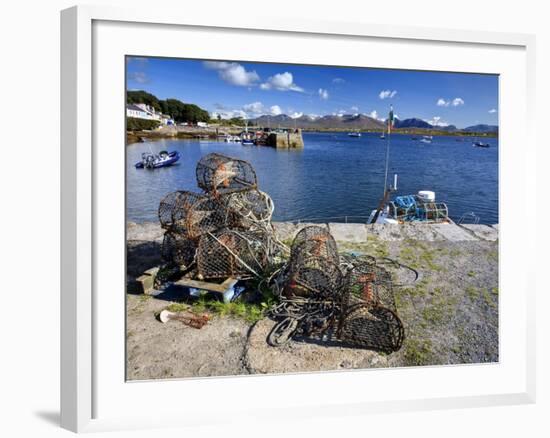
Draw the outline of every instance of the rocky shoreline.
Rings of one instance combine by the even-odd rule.
[[[353,252],[391,258],[418,270],[421,275],[416,283],[395,290],[398,312],[405,326],[406,338],[400,351],[389,355],[341,346],[327,346],[305,340],[291,343],[281,349],[268,346],[264,339],[273,325],[272,320],[264,319],[253,325],[241,319],[230,317],[216,317],[200,331],[175,322],[162,324],[154,316],[178,297],[170,295],[127,295],[127,379],[146,379],[314,371],[357,368],[484,363],[498,362],[498,225],[409,224],[405,225],[377,225],[330,223],[326,225],[334,236],[341,252]],[[163,232],[157,223],[127,224],[128,281],[132,281],[145,270],[160,263],[160,248]],[[287,242],[306,224],[273,223],[280,240]],[[407,283],[407,274],[398,270],[394,274],[398,283]]]

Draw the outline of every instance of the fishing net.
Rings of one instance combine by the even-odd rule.
[[[234,277],[242,278],[260,275],[266,268],[269,262],[265,233],[226,228],[212,233],[206,233],[200,238],[197,253],[197,267],[199,275],[202,279],[212,279]]]
[[[257,179],[256,174],[251,164],[246,161],[215,153],[211,153],[201,158],[196,167],[196,177],[198,186],[206,192],[216,195],[253,189],[257,188]]]
[[[167,264],[179,266],[185,269],[192,265],[194,261],[196,252],[196,242],[180,234],[170,231],[166,231],[164,237],[161,249],[161,254],[162,258]]]
[[[356,347],[372,349],[388,353],[396,351],[400,349],[404,339],[404,330],[403,325],[396,313],[391,310],[384,307],[372,307],[368,304],[364,303],[359,303],[349,307],[340,322],[340,326],[338,332],[338,338],[345,343],[351,346]]]

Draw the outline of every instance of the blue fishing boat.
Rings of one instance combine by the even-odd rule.
[[[165,151],[161,151],[159,154],[147,153],[148,152],[142,153],[142,157],[141,161],[135,164],[135,168],[140,169],[144,168],[147,169],[153,169],[170,166],[179,160],[180,156],[179,152],[175,151],[169,152]]]

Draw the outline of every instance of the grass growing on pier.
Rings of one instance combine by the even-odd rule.
[[[433,356],[432,344],[431,340],[427,339],[422,340],[418,339],[406,339],[404,343],[404,357],[406,365],[411,366],[416,366],[427,365],[431,363]]]
[[[276,299],[271,290],[263,283],[252,281],[246,287],[246,291],[234,301],[228,302],[219,301],[208,296],[206,293],[199,296],[199,298],[191,302],[175,303],[170,304],[166,309],[173,312],[177,312],[190,311],[197,314],[205,313],[210,313],[215,316],[222,317],[233,317],[242,319],[251,324],[256,322],[265,317],[267,312],[275,303]]]
[[[242,302],[233,302],[225,303],[200,297],[196,302],[190,305],[183,303],[171,303],[166,309],[172,312],[180,312],[189,311],[196,314],[209,313],[219,317],[233,317],[242,319],[250,323],[253,323],[263,318],[267,307],[263,303],[259,304],[250,304]]]

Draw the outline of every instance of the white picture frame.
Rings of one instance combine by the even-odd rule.
[[[349,23],[323,22],[276,16],[233,19],[229,29],[225,17],[187,7],[184,11],[142,10],[80,6],[61,11],[61,151],[61,426],[75,432],[201,424],[212,419],[203,407],[208,402],[210,411],[217,408],[216,421],[222,423],[236,414],[260,418],[275,408],[292,418],[303,417],[449,408],[528,403],[535,401],[534,272],[513,254],[535,247],[536,224],[519,234],[521,221],[506,210],[511,198],[522,200],[536,218],[534,197],[535,165],[535,144],[533,131],[535,40],[531,35]],[[124,103],[120,88],[125,76],[117,76],[124,64],[120,54],[172,56],[185,54],[176,47],[147,48],[147,40],[140,41],[138,30],[165,36],[184,31],[191,41],[193,32],[212,36],[213,41],[226,33],[236,40],[249,34],[272,39],[287,49],[293,40],[312,45],[304,63],[321,62],[328,55],[313,50],[318,39],[346,46],[370,44],[374,54],[378,43],[395,49],[393,55],[404,54],[400,61],[379,59],[379,67],[414,68],[414,60],[407,60],[403,47],[444,52],[450,47],[460,54],[454,61],[444,54],[427,68],[504,74],[501,84],[501,147],[504,152],[500,172],[501,216],[500,227],[501,340],[502,358],[498,364],[269,376],[255,376],[130,383],[120,379],[125,364],[118,361],[123,355],[124,290],[105,295],[106,283],[123,284],[124,272],[117,272],[124,247],[124,221],[120,222],[120,194],[124,195],[124,166],[119,166],[125,152],[112,149],[116,158],[106,163],[105,144],[124,145],[124,132],[120,129],[123,111],[112,107]],[[184,389],[196,403],[181,403],[169,412],[160,405],[154,415],[140,415],[139,404]],[[238,59],[238,54],[222,46],[214,48],[206,43],[185,49],[188,56],[210,59]],[[231,409],[221,409],[228,400],[226,393],[237,394],[243,403],[250,392],[258,392],[260,399],[252,407],[238,403]],[[413,383],[455,381],[455,389],[435,384],[422,395]],[[306,395],[289,402],[283,392],[301,385]],[[109,102],[102,96],[103,82],[110,74],[114,83]],[[295,62],[299,58],[289,50],[286,59],[274,52],[265,60]],[[116,219],[109,224],[103,214],[108,209],[117,210]],[[459,381],[466,378],[480,383],[478,392]],[[314,390],[321,381],[325,384],[331,400]],[[396,387],[384,393],[383,381],[391,377]],[[468,68],[464,58],[469,52],[479,63]],[[519,315],[517,320],[509,321],[511,302]],[[507,146],[520,139],[523,145],[520,151]],[[217,392],[220,396],[214,407],[207,397]],[[505,179],[516,164],[513,182]],[[519,120],[513,127],[505,122],[513,117]],[[334,64],[347,65],[344,58],[334,59]],[[117,408],[132,399],[127,410]],[[116,59],[116,65],[105,65],[109,59]],[[260,397],[269,390],[271,399]],[[247,60],[260,60],[248,53]],[[507,268],[514,264],[514,277]],[[369,391],[361,391],[368,382]]]

